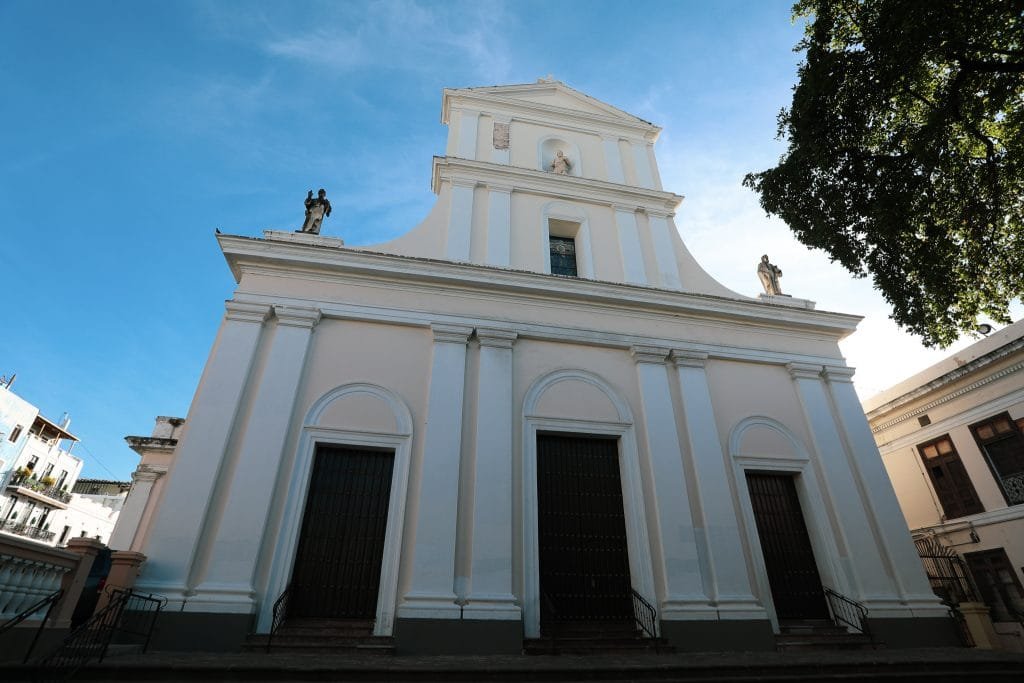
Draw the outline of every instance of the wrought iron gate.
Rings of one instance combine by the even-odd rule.
[[[781,621],[829,619],[829,611],[792,475],[748,472],[746,476],[758,532],[777,618]]]
[[[316,452],[292,577],[289,616],[372,619],[376,612],[394,457],[390,452],[319,445]]]
[[[628,550],[618,458],[617,440],[562,435],[538,434],[538,513],[540,589],[545,598],[542,603],[550,606],[541,613],[542,626],[553,620],[572,622],[633,622],[633,612]]]

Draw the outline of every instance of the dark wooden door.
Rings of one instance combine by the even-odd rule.
[[[561,435],[538,435],[538,511],[539,551],[542,629],[545,622],[619,622],[632,620],[632,602],[628,552],[618,457],[618,442],[614,440]]]
[[[828,619],[829,614],[813,551],[807,531],[793,477],[786,475],[748,472],[746,476],[758,532],[777,618],[781,621]]]
[[[292,577],[288,616],[336,618],[371,619],[375,617],[389,502],[394,453],[319,445],[316,452]]]

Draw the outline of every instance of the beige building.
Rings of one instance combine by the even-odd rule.
[[[982,600],[987,604],[1002,647],[1024,652],[1024,435],[1024,320],[999,331],[864,402],[864,408],[908,524],[923,549],[932,548],[963,560]]]
[[[781,295],[746,296],[724,288],[700,268],[682,241],[673,216],[683,197],[662,187],[654,150],[660,128],[552,80],[523,85],[444,90],[441,119],[450,128],[446,154],[433,159],[434,208],[419,226],[390,243],[352,248],[335,236],[267,230],[262,237],[219,235],[217,239],[237,283],[178,441],[157,512],[133,545],[149,556],[137,586],[169,597],[160,636],[173,647],[236,648],[248,632],[268,633],[275,622],[275,604],[288,606],[279,618],[359,619],[376,637],[393,637],[399,652],[515,652],[560,624],[633,625],[688,650],[771,649],[792,629],[832,620],[843,596],[863,606],[876,635],[891,647],[949,642],[951,622],[927,583],[837,343],[856,329],[857,316],[815,310],[813,301]],[[346,216],[336,210],[324,232],[344,233]],[[751,290],[757,285],[758,250],[751,259]]]

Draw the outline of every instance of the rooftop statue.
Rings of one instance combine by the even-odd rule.
[[[762,256],[757,268],[757,273],[765,290],[765,293],[769,295],[783,295],[780,286],[779,279],[783,274],[780,268],[769,262],[769,256],[766,254]]]
[[[298,232],[319,235],[322,222],[325,217],[329,217],[331,213],[331,204],[327,198],[325,189],[321,188],[318,192],[318,196],[314,199],[312,190],[308,191],[307,196],[304,203],[305,207],[305,219],[302,227]]]

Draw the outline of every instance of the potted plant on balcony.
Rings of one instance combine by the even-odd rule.
[[[12,478],[12,483],[17,485],[23,482],[31,474],[31,470],[25,467],[20,467],[16,469]]]
[[[43,486],[47,488],[51,488],[55,484],[56,480],[51,476],[44,476],[40,481]]]

